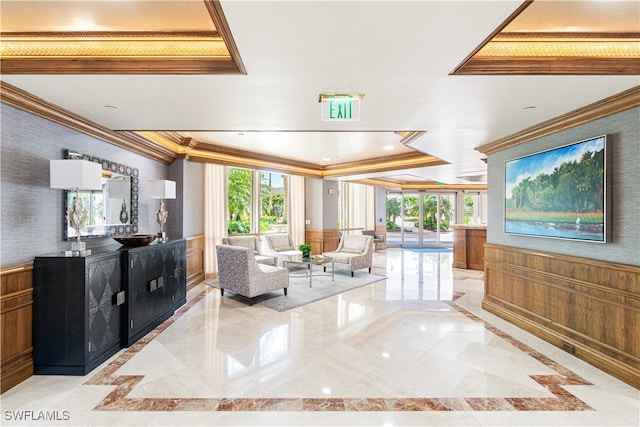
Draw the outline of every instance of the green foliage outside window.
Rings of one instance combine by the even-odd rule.
[[[286,224],[285,194],[276,191],[282,191],[282,184],[286,185],[286,176],[276,175],[268,173],[260,173],[260,201],[252,203],[252,196],[253,174],[258,173],[247,169],[228,168],[228,181],[227,185],[228,199],[228,234],[249,234],[258,232],[262,233],[269,232],[274,224]],[[260,206],[259,212],[253,212],[253,216],[259,214],[259,230],[251,230],[252,206]],[[272,183],[280,188],[273,188]]]
[[[399,231],[399,227],[395,223],[396,220],[401,214],[400,200],[397,198],[393,198],[387,197],[386,201],[387,231]]]
[[[465,195],[464,198],[464,224],[468,224],[472,221],[473,217],[474,203],[474,197],[470,195]]]
[[[228,168],[228,203],[229,221],[237,221],[250,220],[251,192],[251,171],[244,169]]]

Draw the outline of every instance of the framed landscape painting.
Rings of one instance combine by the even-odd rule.
[[[505,210],[504,233],[589,241],[605,243],[607,238],[606,135],[593,138],[509,161],[505,165]]]

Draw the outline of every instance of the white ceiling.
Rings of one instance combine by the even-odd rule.
[[[454,76],[448,75],[520,5],[522,1],[220,1],[248,75],[2,75],[2,80],[114,130],[173,130],[201,141],[321,165],[328,165],[406,152],[394,131],[426,131],[410,148],[444,159],[448,165],[379,173],[374,176],[415,176],[447,183],[467,183],[457,177],[482,174],[487,167],[473,148],[587,105],[640,84],[640,76]],[[322,122],[319,93],[364,93],[359,122]],[[617,3],[640,10],[640,2],[573,2],[610,6],[598,11],[603,21]],[[555,31],[561,23],[553,19]],[[393,144],[393,150],[382,149]]]

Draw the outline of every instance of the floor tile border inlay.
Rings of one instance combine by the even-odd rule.
[[[216,291],[207,287],[184,305],[170,318],[126,350],[86,382],[83,385],[112,385],[116,387],[93,410],[100,411],[342,411],[539,411],[590,411],[594,409],[563,388],[562,385],[592,385],[576,374],[461,307],[454,302],[464,294],[455,291],[451,305],[461,314],[474,321],[484,323],[486,329],[555,371],[558,375],[530,375],[532,379],[547,389],[554,397],[537,398],[517,397],[487,398],[418,398],[414,397],[400,398],[201,398],[130,398],[126,397],[145,376],[139,375],[114,375],[115,372],[167,328],[208,294]]]

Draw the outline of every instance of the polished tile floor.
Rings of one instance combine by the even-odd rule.
[[[476,271],[452,269],[452,253],[421,253],[391,248],[375,256],[373,272],[387,279],[286,312],[278,312],[257,304],[252,306],[203,284],[189,292],[188,303],[170,319],[133,346],[123,350],[85,377],[34,376],[2,395],[2,425],[56,425],[248,426],[257,425],[282,426],[324,425],[329,426],[438,426],[640,426],[640,391],[482,310],[483,274]]]

